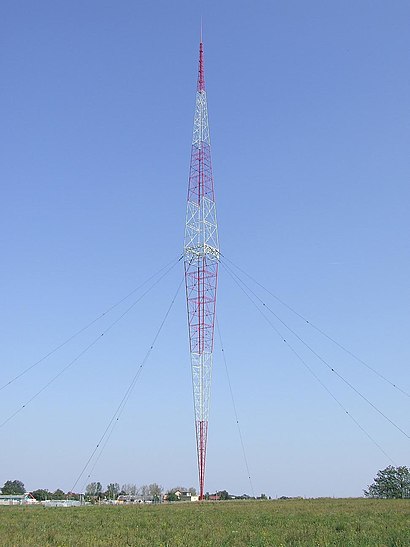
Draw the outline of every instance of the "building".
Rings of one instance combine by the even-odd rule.
[[[38,503],[36,499],[32,495],[31,493],[24,493],[26,494],[17,495],[11,494],[13,495],[0,495],[0,505],[29,505]]]
[[[118,505],[119,504],[128,504],[157,503],[161,501],[161,499],[154,498],[154,496],[148,495],[145,496],[128,494],[126,495],[119,495],[116,501]]]
[[[46,500],[40,503],[45,506],[43,507],[70,507],[81,506],[82,504],[83,503],[77,500],[72,500],[66,499],[64,500]]]
[[[199,496],[192,494],[192,492],[188,491],[181,491],[177,490],[176,492],[175,490],[175,495],[178,497],[179,501],[198,501],[199,497]]]

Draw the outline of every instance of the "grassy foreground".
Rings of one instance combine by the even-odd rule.
[[[0,507],[0,545],[5,546],[167,546],[255,546],[367,546],[410,547],[410,500],[320,499],[315,500],[251,501],[229,502],[181,503],[153,506],[115,506],[60,508],[27,507]]]

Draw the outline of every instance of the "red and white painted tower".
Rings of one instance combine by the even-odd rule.
[[[201,35],[199,54],[199,65],[189,179],[184,246],[184,262],[188,319],[195,419],[199,480],[199,498],[203,500],[211,385],[213,354],[219,250],[214,184],[212,170],[210,137],[204,74],[203,44]]]

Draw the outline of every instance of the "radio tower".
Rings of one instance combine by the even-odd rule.
[[[199,480],[199,500],[204,499],[204,484],[211,384],[214,338],[214,330],[219,252],[215,197],[211,160],[211,152],[205,84],[202,34],[201,30],[199,54],[199,66],[189,179],[184,246],[184,263],[192,378]]]

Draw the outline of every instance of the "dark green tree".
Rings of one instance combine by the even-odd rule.
[[[97,497],[98,499],[102,499],[104,497],[103,494],[103,488],[101,483],[99,482],[97,482]]]
[[[365,497],[374,498],[382,498],[386,499],[393,498],[410,498],[410,469],[405,466],[393,467],[395,466],[389,466],[383,470],[378,471],[373,483],[369,485],[367,490],[364,490]]]
[[[36,500],[39,501],[43,501],[49,499],[50,499],[51,495],[49,491],[46,489],[38,489],[36,490],[31,492],[31,493]]]
[[[58,500],[62,500],[66,499],[67,496],[66,495],[61,489],[57,489],[56,491],[52,493],[52,499]]]
[[[166,496],[167,501],[173,502],[175,501],[179,501],[179,499],[177,495],[176,496],[175,491],[171,491],[167,493]]]
[[[23,482],[18,480],[10,480],[6,481],[2,488],[2,494],[5,495],[21,495],[25,493],[25,487]]]
[[[220,491],[218,491],[217,494],[218,495],[220,500],[229,500],[229,495],[228,491],[224,490]]]

